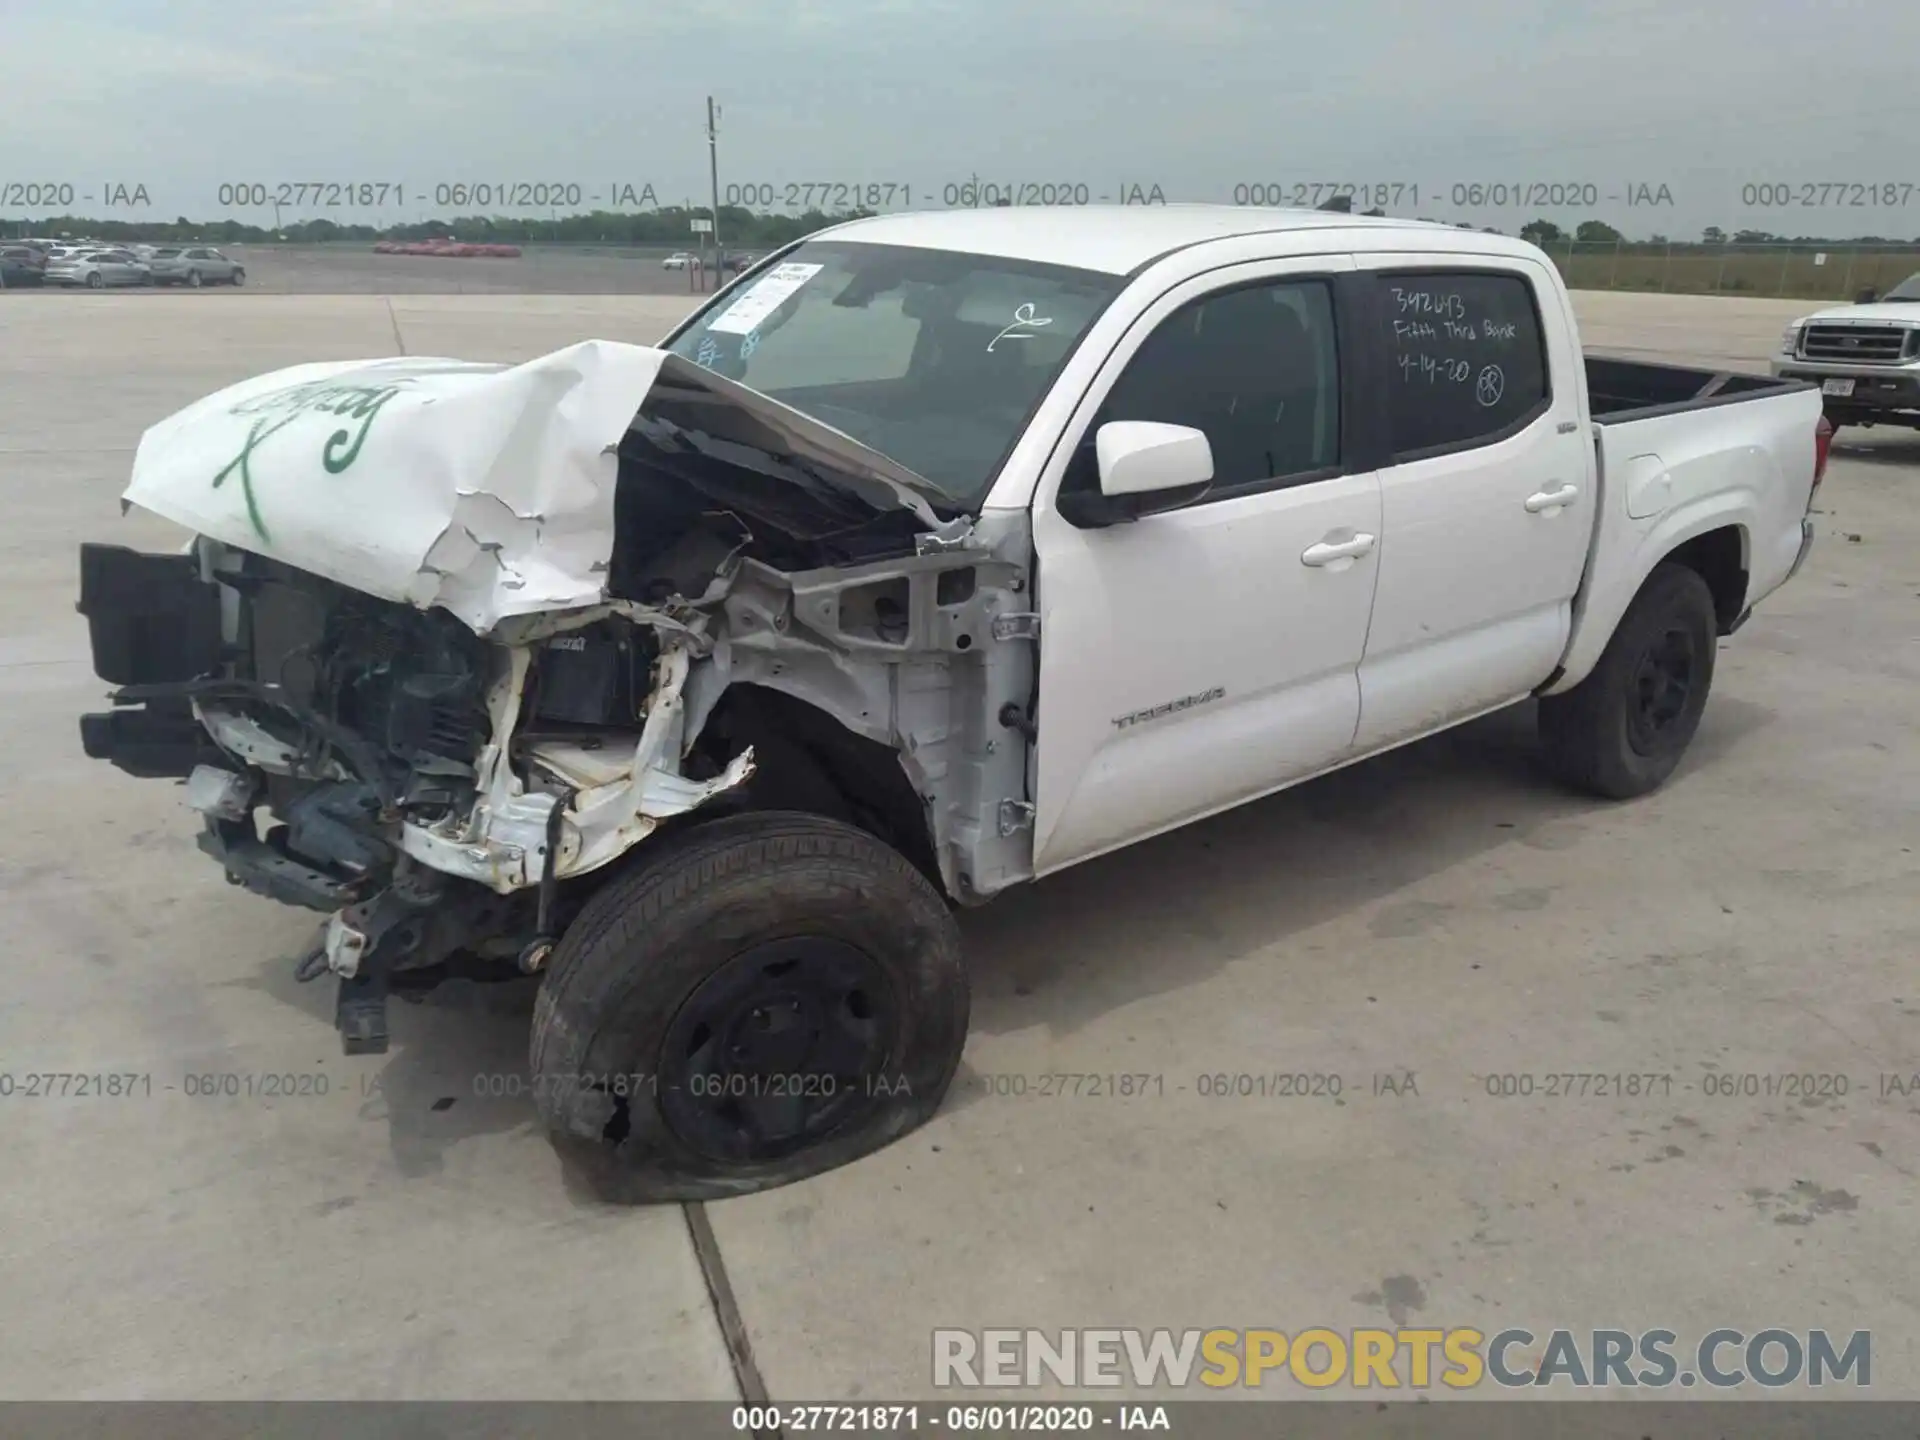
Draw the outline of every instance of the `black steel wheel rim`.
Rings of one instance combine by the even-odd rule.
[[[1627,717],[1630,743],[1638,754],[1655,755],[1673,738],[1688,711],[1697,681],[1697,656],[1694,638],[1690,630],[1676,625],[1656,636],[1643,652],[1634,669]]]
[[[887,971],[867,952],[838,939],[805,935],[762,943],[728,960],[699,985],[679,1008],[662,1043],[658,1082],[661,1111],[671,1129],[687,1145],[714,1160],[771,1161],[819,1143],[886,1103],[886,1066],[896,1052],[901,1011]]]

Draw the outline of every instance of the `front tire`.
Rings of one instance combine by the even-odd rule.
[[[235,288],[239,288],[244,284],[245,272],[243,268],[239,267],[235,267],[231,277],[231,283]]]
[[[905,858],[862,830],[805,813],[754,812],[713,821],[660,840],[657,853],[595,894],[561,939],[536,1003],[530,1054],[536,1105],[562,1150],[584,1162],[609,1198],[630,1202],[704,1199],[771,1189],[851,1162],[914,1130],[934,1114],[957,1068],[967,1031],[969,995],[957,927],[943,897]]]
[[[1696,732],[1711,687],[1719,628],[1711,590],[1696,570],[1665,561],[1656,568],[1627,609],[1592,673],[1569,691],[1540,699],[1539,725],[1549,767],[1569,786],[1606,798],[1630,799],[1656,790],[1672,774]]]

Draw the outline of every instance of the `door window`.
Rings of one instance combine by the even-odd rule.
[[[1063,491],[1099,488],[1093,441],[1100,425],[1115,421],[1152,421],[1193,427],[1207,434],[1214,460],[1214,485],[1207,497],[1298,480],[1337,468],[1340,462],[1340,368],[1332,292],[1327,281],[1289,281],[1240,286],[1191,301],[1161,322],[1131,359],[1089,427],[1063,481]]]
[[[1380,274],[1380,313],[1388,359],[1387,390],[1393,448],[1397,459],[1486,444],[1514,433],[1545,412],[1551,395],[1543,333],[1530,282],[1518,274],[1456,271]]]

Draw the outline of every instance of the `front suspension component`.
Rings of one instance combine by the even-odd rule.
[[[442,900],[441,881],[436,874],[403,864],[389,887],[367,901],[336,912],[329,921],[323,946],[327,967],[340,977],[335,1019],[345,1054],[384,1054],[389,1048],[387,1010],[395,962],[420,947],[427,934],[429,912]]]

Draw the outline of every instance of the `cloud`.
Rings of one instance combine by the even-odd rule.
[[[0,125],[16,168],[26,153],[59,168],[95,163],[153,143],[156,127],[186,97],[197,109],[216,108],[231,122],[265,99],[300,95],[325,99],[334,87],[331,78],[274,53],[236,44],[212,34],[134,32],[78,14],[45,14],[7,22],[6,45],[0,49]]]
[[[67,0],[8,22],[0,57],[0,120],[10,148],[64,172],[141,173],[179,194],[172,207],[206,214],[219,179],[396,178],[415,186],[475,179],[643,180],[676,197],[706,190],[705,96],[721,100],[722,179],[910,182],[920,192],[977,171],[1024,179],[1157,183],[1180,199],[1226,199],[1237,181],[1671,180],[1692,199],[1654,226],[1862,223],[1909,232],[1920,207],[1899,215],[1742,217],[1732,174],[1780,180],[1902,174],[1916,103],[1906,57],[1920,51],[1920,7],[1875,7],[1872,45],[1850,52],[1848,85],[1807,88],[1804,53],[1774,39],[1802,18],[1804,0],[1629,0],[1541,7],[1533,0],[1451,0],[1446,6],[1365,0],[1302,9],[1260,0],[712,0],[680,5],[613,0],[274,0]],[[1517,224],[1526,217],[1486,214],[1481,223]]]

